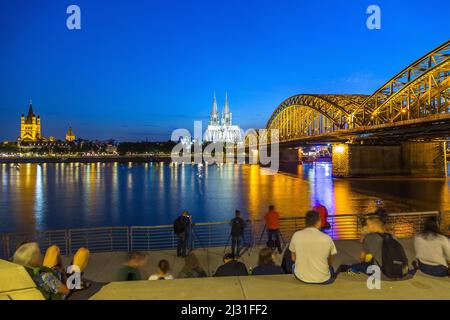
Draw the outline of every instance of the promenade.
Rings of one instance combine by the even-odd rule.
[[[161,281],[150,281],[116,282],[116,276],[126,257],[126,252],[91,253],[89,264],[85,271],[85,278],[103,284],[90,299],[95,300],[182,300],[186,299],[195,300],[209,299],[214,300],[263,300],[267,299],[282,300],[316,300],[320,299],[331,300],[337,299],[352,300],[367,299],[371,300],[414,299],[427,299],[450,300],[450,278],[436,278],[417,272],[413,279],[402,281],[382,281],[380,290],[369,290],[366,285],[367,276],[363,275],[342,273],[333,284],[325,286],[301,283],[291,275],[233,277],[211,278],[218,266],[222,264],[223,247],[194,250],[210,278],[180,279]],[[23,269],[17,265],[0,260],[0,281],[0,299],[42,299],[34,284]],[[159,259],[167,259],[172,267],[172,273],[176,278],[183,265],[183,259],[177,258],[173,250],[148,252],[148,263],[140,269],[144,279],[154,272]],[[334,268],[342,263],[349,264],[355,262],[360,249],[360,242],[352,240],[340,240],[335,241],[338,252],[333,262]],[[258,247],[243,254],[241,260],[249,267],[253,267],[257,264]],[[410,261],[414,258],[413,242],[410,238],[401,240]],[[72,298],[79,299],[86,298],[81,291],[81,295],[76,293]],[[69,265],[71,257],[63,256],[64,263]]]
[[[176,300],[189,299],[216,299],[220,300],[235,299],[345,299],[450,299],[450,278],[440,279],[428,276],[418,272],[413,279],[407,281],[389,282],[382,282],[381,290],[367,290],[366,281],[367,277],[363,275],[356,275],[340,274],[334,284],[327,286],[311,285],[300,283],[292,275],[186,279],[179,279],[168,281],[111,282],[116,279],[117,272],[125,258],[125,253],[121,252],[92,254],[89,265],[86,271],[86,278],[101,282],[110,282],[90,299],[172,299]],[[148,252],[148,263],[141,271],[144,278],[155,272],[156,265],[160,259],[167,259],[172,267],[172,273],[176,278],[183,265],[183,259],[177,258],[174,250]],[[333,261],[333,265],[336,269],[342,263],[349,264],[355,262],[360,250],[360,242],[352,240],[337,240],[336,244],[338,252]],[[210,277],[222,263],[223,247],[200,249],[195,250],[203,267]],[[249,268],[257,265],[258,247],[245,253],[241,259]],[[410,262],[414,259],[413,239],[400,239],[407,253]],[[282,257],[278,256],[279,263]]]

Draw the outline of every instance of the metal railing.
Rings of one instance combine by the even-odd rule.
[[[44,252],[51,245],[57,245],[60,249],[62,254],[70,255],[81,247],[88,247],[93,252],[126,251],[137,250],[142,251],[175,249],[177,245],[177,239],[173,232],[173,225],[161,225],[156,226],[106,227],[43,231],[31,233],[7,233],[0,236],[2,243],[0,247],[0,257],[5,259],[10,258],[18,246],[23,242],[36,241]],[[427,217],[441,215],[443,228],[443,232],[448,233],[448,222],[450,222],[450,212],[441,214],[435,210],[430,212],[406,213],[397,213],[389,215],[387,226],[389,231],[399,238],[410,237],[417,233],[422,227]],[[193,224],[190,242],[193,248],[219,247],[229,245],[230,235],[230,229],[229,222],[213,222],[209,223],[197,223]],[[361,239],[361,228],[360,219],[363,215],[349,214],[329,216],[330,229],[325,231],[334,239],[345,240]],[[260,220],[248,220],[244,238],[245,245],[249,246],[266,244],[267,238],[264,221]],[[305,217],[289,217],[280,219],[280,229],[283,243],[288,243],[293,233],[305,227]]]

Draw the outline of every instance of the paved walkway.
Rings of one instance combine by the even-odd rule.
[[[113,299],[148,300],[182,300],[186,299],[199,300],[207,299],[220,300],[316,300],[320,299],[333,300],[339,299],[348,300],[371,299],[387,300],[398,299],[404,300],[413,299],[429,299],[450,300],[450,279],[437,279],[418,274],[413,280],[392,282],[382,282],[380,290],[369,290],[366,286],[366,277],[361,275],[353,276],[342,274],[333,284],[325,286],[304,284],[294,279],[292,275],[262,276],[234,277],[190,279],[184,279],[161,281],[114,282],[105,286],[95,295],[91,299],[96,300]]]
[[[445,299],[450,300],[450,278],[440,279],[428,276],[418,272],[412,280],[392,282],[383,281],[380,290],[369,290],[366,285],[367,276],[357,275],[340,274],[334,284],[325,286],[304,284],[296,280],[292,275],[235,277],[188,279],[179,279],[167,281],[151,281],[119,282],[115,281],[119,269],[124,262],[126,253],[122,252],[111,252],[109,253],[93,253],[85,273],[86,278],[99,282],[110,282],[94,295],[91,299],[143,299],[147,300],[168,299],[176,300],[193,299],[243,300],[248,299],[262,300],[267,299],[348,299],[352,300],[361,299]],[[0,299],[33,299],[38,298],[34,285],[24,271],[15,265],[4,261],[0,261]],[[155,271],[156,265],[160,259],[167,259],[172,265],[173,273],[176,278],[183,265],[183,259],[177,258],[173,250],[150,252],[148,264],[142,268],[142,274],[145,278]],[[333,264],[336,268],[341,263],[349,264],[355,262],[360,249],[360,243],[356,241],[344,241],[336,241],[338,252]],[[224,248],[196,249],[196,252],[202,265],[211,276],[221,263]],[[256,266],[258,249],[254,248],[243,255],[241,260],[249,267]],[[401,239],[410,260],[414,257],[412,239]],[[69,263],[70,257],[64,257],[65,263]]]
[[[91,254],[89,264],[85,272],[86,278],[101,282],[107,282],[116,281],[118,271],[125,261],[126,256],[126,252],[107,252],[105,253],[95,253]],[[141,274],[146,280],[152,273],[156,272],[157,263],[162,259],[168,260],[171,266],[173,275],[177,277],[184,264],[184,260],[176,257],[176,252],[173,250],[166,250],[162,251],[148,251],[148,264],[141,269]],[[361,247],[359,241],[349,240],[339,240],[335,242],[338,252],[333,260],[333,264],[336,269],[341,264],[349,264],[357,262],[357,258]],[[217,248],[197,249],[194,251],[198,257],[202,266],[208,275],[212,276],[219,266],[223,264],[222,259],[224,252],[224,247]],[[259,248],[254,248],[246,251],[240,259],[249,268],[256,266],[258,258]],[[401,239],[410,261],[414,258],[414,252],[412,239]],[[65,264],[70,263],[70,258],[64,257]],[[279,264],[281,261],[281,256],[277,256]]]
[[[157,281],[113,282],[102,288],[92,299],[218,299],[222,300],[233,299],[367,299],[450,299],[450,278],[439,279],[424,275],[418,272],[413,280],[392,282],[382,282],[382,290],[368,290],[366,284],[367,276],[341,274],[334,284],[328,286],[310,285],[301,283],[294,279],[292,275],[215,278],[187,279],[179,279],[171,281]],[[116,281],[117,272],[124,261],[126,253],[121,252],[92,254],[86,273],[87,278],[102,282]],[[183,265],[183,259],[177,258],[174,250],[149,252],[148,265],[143,267],[141,271],[145,278],[156,271],[156,265],[160,259],[167,259],[172,267],[172,273],[177,276]],[[338,250],[332,265],[336,267],[342,263],[349,264],[354,263],[359,255],[360,245],[358,241],[343,240],[335,242]],[[209,275],[213,275],[217,267],[221,265],[224,248],[195,249],[203,267]],[[254,267],[257,263],[258,247],[246,252],[241,259],[248,267]],[[401,239],[410,261],[414,258],[413,244],[412,239]]]

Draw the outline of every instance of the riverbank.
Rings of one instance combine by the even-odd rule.
[[[0,163],[10,163],[14,164],[29,163],[99,163],[115,163],[113,162],[122,163],[135,162],[135,163],[158,162],[162,162],[171,163],[171,155],[151,155],[153,156],[147,155],[119,156],[112,155],[110,156],[89,156],[85,157],[75,156],[66,156],[44,157],[0,157]]]

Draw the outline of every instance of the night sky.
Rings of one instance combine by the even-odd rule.
[[[43,135],[62,138],[70,124],[76,135],[85,139],[150,140],[168,140],[174,128],[192,129],[194,120],[208,120],[213,95],[216,91],[220,110],[227,90],[234,122],[245,128],[262,128],[277,105],[290,95],[301,93],[370,93],[407,65],[450,38],[450,1],[335,0],[331,1],[270,0],[114,0],[32,0],[0,0],[0,140],[15,140],[19,134],[20,114],[27,111],[29,98],[33,99],[34,111],[42,116]],[[380,5],[382,12],[382,30],[366,29],[366,8],[371,4]],[[81,30],[68,30],[66,26],[66,9],[71,3],[81,7]]]

